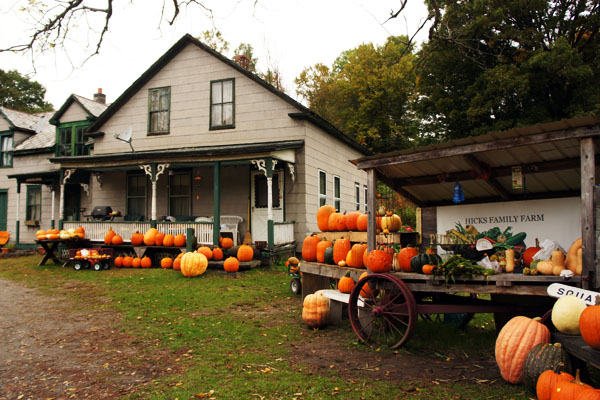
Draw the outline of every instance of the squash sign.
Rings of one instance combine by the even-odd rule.
[[[572,295],[578,298],[584,302],[588,305],[596,305],[597,297],[599,297],[600,293],[558,283],[554,283],[547,288],[547,292],[550,297],[558,298],[569,295]]]

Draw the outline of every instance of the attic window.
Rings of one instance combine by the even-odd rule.
[[[148,134],[169,134],[170,112],[170,87],[163,87],[161,88],[157,88],[149,89],[149,107],[148,130]]]
[[[0,167],[12,167],[12,155],[9,151],[13,149],[13,136],[11,132],[7,132],[7,134],[0,135],[1,147]]]
[[[234,102],[235,96],[235,83],[234,79],[224,79],[226,80],[212,81],[211,84],[211,101],[210,124],[210,129],[227,129],[234,128],[235,118],[234,119],[235,106]]]

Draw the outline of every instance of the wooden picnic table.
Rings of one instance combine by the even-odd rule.
[[[41,246],[44,250],[44,256],[38,264],[38,266],[44,265],[48,260],[52,260],[56,264],[63,265],[64,261],[61,261],[59,256],[57,256],[56,252],[59,245],[62,244],[69,248],[86,247],[90,247],[90,240],[86,239],[76,238],[71,239],[61,239],[51,240],[47,239],[34,241]]]

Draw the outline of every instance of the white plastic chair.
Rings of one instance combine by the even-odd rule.
[[[230,232],[233,234],[233,238],[234,246],[238,246],[239,236],[239,223],[244,221],[243,217],[239,216],[231,215],[220,215],[220,230],[223,232]],[[210,220],[212,222],[214,221],[214,217],[211,217]]]

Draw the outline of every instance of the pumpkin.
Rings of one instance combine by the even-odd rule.
[[[580,239],[575,240],[570,247],[567,252],[565,264],[566,268],[573,272],[573,273],[577,274],[577,252],[582,246],[582,238],[578,238]]]
[[[339,265],[339,261],[345,261],[347,254],[351,249],[351,244],[349,239],[342,239],[335,240],[333,247],[333,257],[334,263]]]
[[[328,231],[329,221],[330,215],[336,211],[334,207],[330,205],[323,205],[318,209],[317,214],[317,223],[319,230],[323,232]]]
[[[74,233],[80,238],[84,238],[85,236],[85,230],[82,226],[78,226],[80,227],[75,228]]]
[[[331,214],[330,214],[328,222],[328,231],[345,231],[344,216],[344,215],[340,213],[335,212]]]
[[[111,229],[110,229],[105,233],[104,240],[104,244],[108,245],[112,244],[112,238],[117,234]]]
[[[238,250],[237,255],[237,259],[242,262],[250,261],[253,259],[254,255],[254,251],[252,247],[247,245],[241,245]]]
[[[419,254],[411,258],[410,262],[411,270],[417,273],[423,273],[423,266],[428,264],[435,265],[439,265],[443,263],[440,256],[436,254]]]
[[[302,258],[305,260],[310,262],[317,261],[317,246],[320,241],[319,237],[315,235],[311,235],[306,237],[303,242],[302,251]]]
[[[157,232],[155,236],[155,245],[158,246],[162,246],[166,235],[165,234],[161,232]]]
[[[131,244],[134,246],[138,246],[142,244],[143,242],[144,235],[143,234],[139,232],[136,232],[132,234],[131,239]]]
[[[203,246],[197,249],[198,254],[199,253],[201,253],[205,255],[207,259],[207,260],[211,260],[213,257],[213,252],[210,248],[206,246]]]
[[[133,261],[133,257],[129,256],[124,256],[123,259],[122,266],[127,268],[132,267]]]
[[[369,253],[368,248],[366,248],[363,254],[363,266],[366,268],[368,268],[368,255]]]
[[[371,272],[376,273],[381,273],[390,271],[392,266],[390,261],[389,256],[385,251],[376,249],[369,252],[367,258],[367,262],[368,268]]]
[[[523,382],[528,389],[535,394],[538,379],[543,372],[547,370],[551,370],[556,372],[563,371],[569,372],[570,366],[568,355],[560,343],[555,344],[545,343],[539,343],[530,350],[526,357],[523,369]]]
[[[183,276],[188,277],[194,277],[202,274],[206,271],[208,264],[208,260],[204,254],[193,252],[187,252],[182,256],[180,266],[180,270]]]
[[[153,246],[155,243],[156,233],[157,235],[158,231],[156,228],[149,228],[144,235],[143,242],[146,246]]]
[[[530,267],[531,262],[533,261],[533,257],[537,252],[541,250],[541,247],[539,247],[539,241],[536,237],[535,241],[535,245],[534,247],[530,247],[525,250],[522,255],[523,264],[527,267]]]
[[[346,262],[349,267],[358,268],[364,268],[364,261],[363,257],[365,252],[367,248],[367,244],[355,243],[351,248],[346,258]]]
[[[401,249],[398,253],[397,258],[399,266],[401,271],[406,272],[412,272],[411,263],[412,258],[418,255],[418,251],[414,248],[409,246]]]
[[[600,305],[587,306],[580,314],[579,325],[581,335],[586,344],[595,349],[600,350]]]
[[[399,231],[402,225],[401,217],[396,214],[390,214],[392,215],[387,215],[382,217],[381,222],[381,226],[382,230],[386,230],[390,232],[394,232]]]
[[[186,236],[183,234],[177,234],[174,238],[174,246],[177,247],[185,247],[186,245]]]
[[[173,259],[169,257],[165,257],[161,259],[161,268],[166,269],[172,268],[173,264]]]
[[[166,247],[172,247],[174,244],[174,240],[175,236],[172,234],[166,234],[163,239],[162,245]]]
[[[123,240],[122,236],[116,234],[112,236],[111,243],[113,245],[119,245],[123,244]]]
[[[134,268],[139,268],[141,265],[141,258],[137,257],[134,257],[132,261],[132,265],[130,265]]]
[[[587,305],[580,299],[572,295],[568,295],[560,298],[556,301],[552,309],[551,319],[556,329],[562,333],[572,335],[579,335],[580,331],[579,324],[580,316]]]
[[[364,285],[363,285],[360,292],[360,296],[365,297],[369,297],[372,292],[370,287],[368,283]],[[368,275],[368,272],[366,271],[362,273],[359,278],[359,281]]]
[[[181,257],[178,256],[173,262],[173,270],[180,271],[181,261]],[[181,254],[183,254],[182,252]]]
[[[539,400],[551,400],[552,392],[555,385],[560,381],[566,381],[576,379],[571,375],[563,371],[556,372],[552,370],[547,370],[541,373],[536,384],[536,393]]]
[[[523,369],[526,357],[530,350],[536,345],[540,343],[549,343],[550,337],[550,330],[536,319],[531,319],[524,316],[516,316],[507,322],[498,335],[495,347],[495,357],[502,376],[509,383],[522,383]]]
[[[43,230],[39,230],[37,231],[36,231],[35,235],[38,236],[44,235],[44,237],[47,233],[47,232]]]
[[[345,220],[346,229],[349,231],[356,231],[357,229],[357,221],[362,212],[357,211],[354,211],[346,215]]]
[[[224,270],[229,273],[233,273],[238,271],[239,269],[239,262],[237,258],[233,257],[228,257],[224,262]]]
[[[325,263],[325,253],[326,249],[333,246],[333,242],[325,240],[322,240],[317,243],[316,248],[316,261],[320,263]]]
[[[600,400],[600,390],[592,388],[587,388],[576,395],[578,396],[574,399],[576,400]]]
[[[361,214],[357,217],[356,228],[359,231],[365,232],[367,231],[368,223],[368,215],[366,214]]]
[[[422,273],[426,275],[429,275],[433,274],[434,269],[438,266],[430,264],[426,264],[422,266]]]
[[[342,293],[350,293],[352,290],[355,284],[354,280],[350,277],[350,272],[347,272],[345,276],[343,276],[338,282],[338,286],[337,284],[338,290]]]
[[[59,239],[59,235],[58,234],[50,233],[46,235],[48,240],[57,240]]]
[[[119,257],[115,257],[113,263],[115,267],[122,267],[123,265],[123,257],[121,256],[117,256]]]
[[[323,296],[312,294],[308,294],[303,301],[302,320],[311,328],[321,328],[326,326],[329,316],[330,311],[329,306],[329,299]]]
[[[326,264],[335,265],[333,254],[333,246],[329,246],[331,247],[326,248],[324,252],[324,261]]]
[[[223,260],[224,256],[222,249],[218,247],[217,247],[213,249],[212,250],[213,259],[216,261],[219,261]]]
[[[552,390],[551,400],[575,400],[577,396],[586,390],[593,387],[580,381],[579,370],[577,370],[576,375],[574,380],[560,380],[557,382]]]
[[[229,249],[229,248],[233,247],[233,242],[232,238],[226,237],[224,237],[221,243],[221,247],[225,249]]]
[[[150,258],[146,256],[141,259],[141,263],[140,264],[142,268],[149,268],[152,266],[152,262]]]

